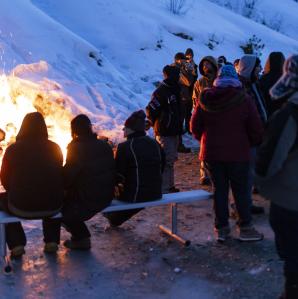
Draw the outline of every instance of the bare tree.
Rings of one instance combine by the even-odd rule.
[[[179,15],[185,13],[185,8],[187,0],[169,0],[168,3],[168,7],[170,11],[174,14]]]

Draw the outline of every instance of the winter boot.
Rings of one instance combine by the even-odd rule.
[[[167,193],[175,193],[180,192],[180,189],[175,187],[174,185],[173,187],[169,188],[169,192]]]
[[[251,204],[251,214],[264,214],[265,212],[265,211],[264,207],[258,206],[257,206],[253,204],[252,206]]]
[[[64,246],[70,249],[81,250],[89,250],[91,247],[91,242],[90,238],[83,238],[85,239],[76,240],[70,239],[72,240],[67,240],[64,242]]]
[[[25,255],[25,250],[23,245],[18,245],[20,246],[17,246],[13,248],[12,247],[11,254],[11,258],[16,259],[21,258],[24,253]]]
[[[45,243],[44,250],[45,253],[56,253],[58,250],[58,244],[55,242],[47,242],[49,243]]]
[[[230,227],[228,226],[220,228],[219,229],[215,228],[214,229],[215,237],[217,241],[218,242],[222,243],[226,241],[229,237],[230,239]]]

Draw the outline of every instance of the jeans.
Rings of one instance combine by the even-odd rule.
[[[251,213],[250,211],[251,203],[249,179],[250,171],[250,162],[209,162],[205,161],[206,167],[213,185],[214,197],[215,226],[218,229],[229,226],[229,188],[231,185],[232,192],[235,200],[235,204],[239,215],[239,219],[237,224],[241,227],[249,226],[251,223]]]
[[[20,221],[15,223],[10,223],[6,224],[6,238],[7,244],[10,250],[17,246],[26,246],[26,236]],[[54,242],[58,244],[60,243],[60,219],[43,218],[42,221],[44,240],[45,243]],[[8,209],[7,193],[0,193],[0,210],[4,210],[5,212],[10,213]]]
[[[270,224],[274,232],[275,236],[275,242],[277,251],[281,259],[284,260],[284,273],[286,280],[286,285],[298,285],[298,211],[293,211],[282,208],[271,202],[270,213]]]

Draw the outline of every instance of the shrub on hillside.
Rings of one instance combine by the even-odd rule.
[[[223,39],[221,39],[213,33],[214,34],[210,34],[208,40],[205,44],[210,50],[214,50],[219,44],[223,42]]]
[[[264,49],[265,45],[262,41],[261,38],[259,38],[254,34],[252,37],[247,40],[244,44],[240,45],[240,48],[243,50],[244,54],[255,54],[260,57],[262,54],[262,50]]]

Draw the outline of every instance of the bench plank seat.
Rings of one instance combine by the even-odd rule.
[[[203,200],[211,198],[212,194],[204,190],[192,190],[190,191],[181,192],[166,194],[164,194],[160,200],[151,201],[134,203],[129,203],[117,200],[113,200],[110,206],[104,209],[102,212],[109,212],[141,208],[157,206],[175,203],[185,203],[194,201]]]
[[[26,219],[17,217],[7,213],[3,211],[0,211],[0,224],[6,223],[10,223],[26,221],[30,220],[31,219]],[[59,213],[54,216],[50,218],[62,218],[62,214],[60,213]],[[36,220],[38,220],[37,218]]]
[[[190,246],[190,241],[184,239],[177,234],[177,208],[178,204],[181,204],[209,199],[212,197],[212,193],[208,192],[204,190],[193,190],[175,193],[164,194],[160,200],[151,201],[134,203],[121,202],[121,201],[114,199],[110,205],[102,211],[106,213],[110,212],[133,209],[143,208],[164,205],[169,205],[171,209],[171,229],[170,229],[162,225],[158,226],[162,231],[171,237],[177,240],[186,246]],[[7,273],[11,272],[12,269],[9,258],[7,254],[6,241],[5,224],[7,223],[20,222],[30,220],[17,217],[9,214],[3,211],[0,211],[0,257],[4,262],[4,272]],[[51,218],[61,218],[63,214],[59,213]]]

